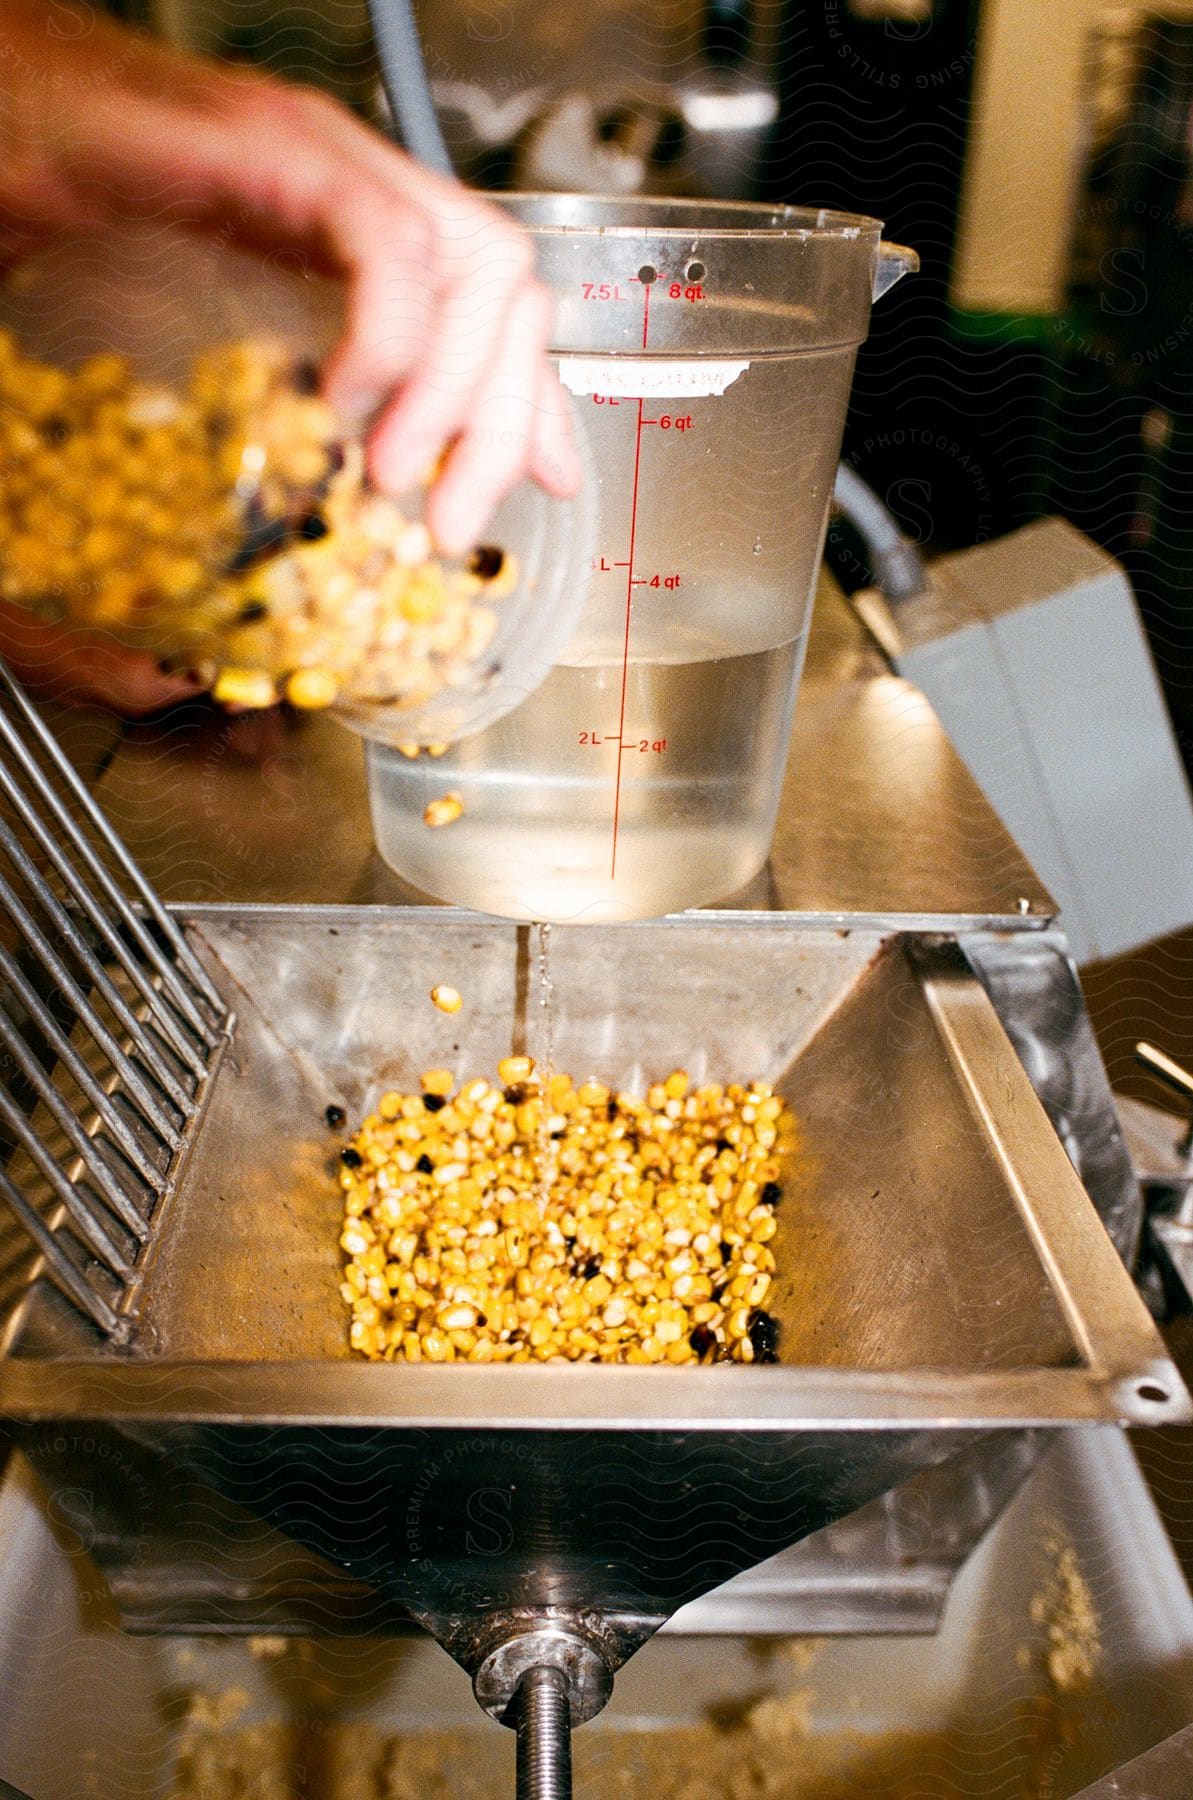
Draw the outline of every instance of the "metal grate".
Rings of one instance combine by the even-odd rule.
[[[0,661],[0,1194],[39,1255],[42,1272],[107,1336],[119,1336],[137,1286],[137,1272],[174,1179],[214,1067],[235,1021],[178,927],[154,894],[8,669]]]

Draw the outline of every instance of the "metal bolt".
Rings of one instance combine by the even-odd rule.
[[[552,1622],[516,1629],[493,1645],[474,1670],[473,1685],[478,1704],[491,1716],[511,1726],[517,1725],[515,1700],[524,1677],[533,1669],[550,1668],[561,1674],[573,1728],[587,1722],[603,1708],[612,1690],[612,1672],[605,1658],[580,1630]]]
[[[532,1668],[522,1678],[515,1697],[517,1744],[516,1800],[572,1800],[569,1702],[567,1680],[560,1669],[545,1665]]]

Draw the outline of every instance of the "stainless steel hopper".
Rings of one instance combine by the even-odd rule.
[[[1087,1421],[1168,1421],[1189,1417],[1188,1397],[1033,1087],[982,983],[1005,983],[1011,938],[900,930],[892,923],[735,914],[553,931],[556,1066],[628,1085],[680,1063],[696,1078],[766,1077],[789,1098],[803,1138],[784,1183],[775,1310],[782,1328],[777,1366],[686,1369],[365,1364],[349,1357],[339,1281],[337,1144],[323,1117],[331,1101],[358,1117],[385,1087],[411,1085],[430,1062],[479,1073],[526,1038],[531,976],[527,929],[442,910],[211,907],[186,912],[186,935],[238,1022],[139,1270],[119,1348],[40,1273],[11,1281],[0,1403],[65,1518],[83,1533],[131,1624],[162,1629],[388,1630],[410,1618],[430,1629],[467,1670],[490,1713],[537,1730],[541,1793],[554,1792],[566,1729],[600,1710],[617,1667],[684,1603],[891,1490],[970,1497],[964,1528],[972,1541],[1010,1495],[1050,1430]],[[425,1002],[432,980],[448,980],[465,994],[465,1010],[448,1021]],[[1056,942],[1025,932],[1024,957],[1047,960],[1066,966]]]

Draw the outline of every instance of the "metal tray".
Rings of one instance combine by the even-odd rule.
[[[629,1085],[681,1063],[695,1079],[768,1078],[790,1099],[803,1142],[785,1177],[774,1310],[781,1324],[779,1365],[683,1369],[367,1364],[349,1357],[339,1282],[336,1142],[323,1117],[330,1101],[359,1116],[387,1086],[411,1086],[430,1063],[481,1073],[516,1045],[535,1049],[539,997],[528,929],[443,911],[207,908],[187,912],[188,932],[240,1022],[135,1292],[132,1345],[114,1350],[42,1280],[16,1304],[0,1369],[0,1410],[36,1438],[40,1421],[87,1421],[143,1472],[121,1492],[92,1455],[68,1449],[53,1479],[60,1490],[90,1495],[110,1566],[124,1568],[148,1529],[193,1544],[214,1502],[232,1510],[215,1538],[248,1542],[264,1520],[323,1561],[307,1585],[368,1627],[387,1628],[395,1604],[431,1629],[469,1667],[494,1611],[560,1609],[595,1617],[614,1665],[682,1604],[918,1474],[949,1462],[990,1492],[983,1525],[1007,1498],[1047,1428],[1099,1420],[1163,1422],[1189,1416],[1189,1400],[984,991],[954,940],[764,915],[552,930],[556,1066]],[[191,1587],[194,1615],[244,1627],[199,1573]],[[426,998],[436,980],[461,989],[465,1009],[448,1020]],[[501,1520],[489,1551],[478,1515]]]
[[[420,909],[215,908],[188,912],[189,935],[239,1015],[239,1026],[151,1258],[139,1272],[133,1353],[113,1352],[42,1283],[16,1310],[0,1375],[0,1405],[12,1412],[71,1414],[101,1401],[104,1414],[164,1412],[170,1417],[445,1425],[793,1428],[823,1422],[990,1424],[1111,1419],[1157,1422],[1186,1416],[1186,1395],[984,993],[957,946],[945,938],[810,926],[764,915],[603,928],[553,928],[556,1065],[631,1086],[678,1064],[697,1078],[768,1078],[791,1101],[803,1142],[785,1182],[774,1309],[781,1322],[779,1367],[684,1370],[367,1365],[349,1356],[339,1283],[337,1143],[323,1116],[332,1100],[359,1117],[387,1086],[412,1086],[430,1063],[481,1073],[535,1032],[538,1006],[527,928]],[[466,997],[462,1013],[445,1019],[426,998],[433,981],[452,982]]]

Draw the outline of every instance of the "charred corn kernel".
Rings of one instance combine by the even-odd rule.
[[[212,686],[212,697],[221,705],[241,707],[252,710],[268,708],[276,702],[278,695],[272,679],[269,675],[255,670],[231,667],[220,670]]]
[[[455,822],[464,812],[463,802],[459,794],[452,792],[430,801],[424,810],[424,822],[428,827],[437,828]]]
[[[540,1075],[529,1056],[511,1055],[499,1064],[497,1086],[478,1076],[455,1085],[449,1070],[425,1070],[418,1093],[386,1092],[353,1141],[357,1164],[343,1167],[345,1267],[340,1291],[351,1316],[350,1347],[364,1356],[433,1361],[548,1362],[586,1360],[675,1365],[714,1360],[757,1361],[761,1354],[750,1330],[771,1287],[774,1258],[767,1243],[780,1164],[759,1137],[768,1122],[745,1123],[744,1112],[770,1100],[760,1087],[692,1088],[681,1070],[652,1085],[645,1101],[561,1074]],[[795,1128],[782,1110],[774,1117],[790,1150]]]
[[[339,684],[334,674],[329,670],[321,668],[308,668],[294,671],[287,677],[285,685],[285,696],[291,705],[302,710],[318,710],[331,706],[337,698]]]
[[[442,984],[436,984],[430,991],[430,997],[435,1006],[441,1011],[448,1014],[453,1014],[459,1012],[463,1004],[462,997],[458,990],[448,985]]]

